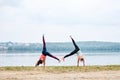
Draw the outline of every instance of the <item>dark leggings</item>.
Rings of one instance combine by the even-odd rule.
[[[78,47],[73,39],[74,38],[71,38],[74,46],[75,48],[75,50],[71,52],[71,53],[64,56],[64,58],[68,57],[75,54],[76,53],[80,50],[79,47]]]
[[[46,51],[42,51],[42,53],[43,55],[51,57],[57,60],[59,60],[59,59],[48,52]]]
[[[76,49],[69,54],[64,56],[64,58],[69,57],[69,56],[73,55],[79,51],[80,50],[76,48]]]
[[[55,59],[60,60],[58,58],[52,55],[48,52],[47,52],[45,40],[44,35],[43,36],[43,49],[42,53],[43,55],[51,57]]]

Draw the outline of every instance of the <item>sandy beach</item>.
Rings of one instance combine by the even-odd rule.
[[[1,71],[0,74],[0,80],[120,80],[120,71],[105,71],[89,72],[73,72],[67,73],[69,72],[65,73],[46,73],[38,71]]]
[[[78,71],[74,70],[68,71],[52,71],[52,69],[50,70],[51,69],[47,70],[43,70],[42,68],[38,69],[33,68],[35,69],[31,70],[17,70],[19,71],[13,70],[1,70],[0,73],[0,80],[120,80],[120,70],[103,70],[99,71],[101,70],[96,71],[92,70],[88,71]]]

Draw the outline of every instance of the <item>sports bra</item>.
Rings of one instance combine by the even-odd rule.
[[[41,54],[40,58],[41,60],[45,60],[46,58],[46,56],[42,54]]]
[[[81,52],[82,51],[79,51],[75,54],[79,55]]]

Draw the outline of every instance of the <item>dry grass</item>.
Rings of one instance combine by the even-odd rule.
[[[101,71],[116,70],[120,70],[120,65],[108,65],[106,66],[87,66],[83,67],[83,66],[78,67],[74,66],[48,66],[44,69],[42,66],[38,67],[26,66],[19,66],[15,67],[11,66],[7,67],[0,67],[0,71],[39,71],[37,70],[42,71],[40,70],[47,72],[60,72],[58,73],[67,72],[82,72],[97,71]]]

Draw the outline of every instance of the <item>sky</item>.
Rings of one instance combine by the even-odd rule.
[[[37,43],[35,42],[41,43],[42,41],[42,36],[44,33],[46,41],[47,42],[69,42],[72,40],[68,37],[71,35],[75,40],[76,41],[99,41],[116,42],[120,42],[120,0],[0,0],[0,42],[6,42],[10,41],[14,42]]]

